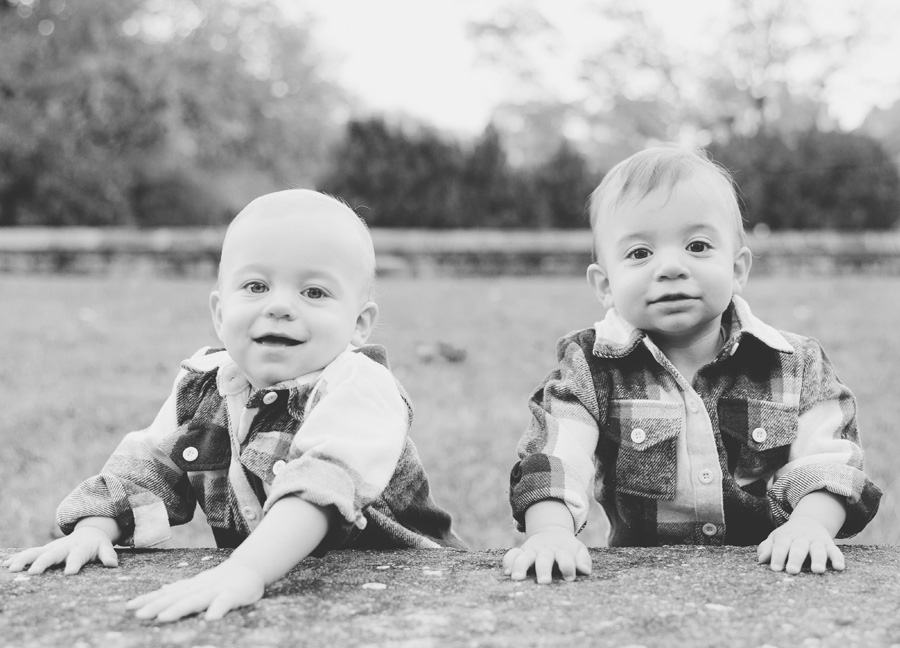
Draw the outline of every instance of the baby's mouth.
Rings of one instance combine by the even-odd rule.
[[[656,299],[651,303],[663,303],[668,302],[681,301],[693,299],[693,297],[689,295],[681,293],[670,294],[664,295]]]
[[[253,341],[259,344],[267,346],[296,346],[301,344],[301,342],[297,340],[284,336],[269,334],[253,339]]]

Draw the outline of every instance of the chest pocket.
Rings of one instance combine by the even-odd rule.
[[[797,437],[798,411],[796,407],[774,402],[751,399],[721,399],[718,403],[719,426],[729,453],[729,466],[736,478],[741,479],[767,477],[788,462],[791,445]]]
[[[611,403],[609,434],[619,446],[615,468],[616,490],[622,493],[657,499],[672,500],[675,496],[676,470],[676,443],[683,426],[684,414],[682,404],[645,400],[616,400]]]
[[[229,466],[231,455],[230,440],[227,428],[208,421],[201,421],[191,420],[179,429],[170,454],[172,460],[182,471],[189,472],[227,470]]]
[[[231,458],[230,438],[228,429],[209,421],[191,420],[177,430],[176,440],[169,453],[171,460],[187,474],[192,490],[210,525],[215,528],[227,528],[231,519],[226,501],[228,489],[227,475]]]

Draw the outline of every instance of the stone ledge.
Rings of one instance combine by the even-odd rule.
[[[68,227],[64,228],[0,227],[0,273],[63,272],[97,274],[148,272],[209,278],[215,275],[225,226],[216,228],[164,228],[156,229]],[[402,276],[532,274],[569,276],[582,275],[591,258],[591,237],[586,227],[573,230],[549,230],[485,229],[445,230],[372,228],[380,275],[398,274]],[[782,231],[760,236],[750,234],[750,247],[754,253],[754,273],[806,270],[817,274],[851,270],[895,274],[900,273],[900,230],[847,232],[827,231]]]
[[[897,613],[900,582],[900,552],[897,547],[844,545],[847,571],[787,576],[755,563],[755,549],[682,547],[593,549],[594,572],[573,582],[538,587],[534,582],[512,583],[498,569],[503,549],[477,552],[424,550],[382,552],[338,551],[319,559],[309,558],[269,589],[263,600],[211,624],[194,616],[169,625],[137,620],[123,608],[127,599],[179,578],[190,576],[227,558],[227,549],[121,550],[118,570],[90,564],[80,575],[64,577],[59,570],[31,577],[0,571],[0,647],[190,646],[381,646],[395,648],[443,646],[630,646],[731,647],[900,646],[900,618]],[[16,551],[0,548],[0,560]]]

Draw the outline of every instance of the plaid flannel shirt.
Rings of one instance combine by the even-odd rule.
[[[613,309],[593,328],[571,333],[560,339],[557,350],[559,365],[534,392],[529,403],[533,418],[518,446],[519,459],[511,473],[510,501],[518,529],[524,532],[524,513],[534,502],[555,498],[567,504],[579,532],[585,527],[591,490],[610,521],[609,546],[652,546],[666,544],[757,544],[788,518],[800,498],[822,488],[844,498],[848,516],[837,537],[849,537],[862,530],[876,513],[882,492],[864,474],[862,449],[859,443],[854,396],[839,380],[817,341],[777,330],[754,317],[745,301],[736,296],[723,317],[724,344],[714,361],[700,369],[690,385],[644,333],[628,324]]]
[[[118,543],[139,547],[154,545],[171,537],[170,526],[189,522],[199,501],[220,547],[236,547],[253,531],[269,508],[281,497],[295,495],[321,506],[334,506],[344,523],[334,525],[316,553],[335,547],[386,548],[464,546],[451,528],[451,517],[431,499],[427,477],[408,433],[413,413],[405,392],[388,369],[383,347],[373,345],[349,348],[324,369],[265,389],[254,389],[226,351],[203,349],[183,363],[173,391],[149,428],[126,436],[98,475],[83,482],[60,504],[56,520],[64,533],[70,533],[80,518],[96,516],[114,517],[123,533]]]

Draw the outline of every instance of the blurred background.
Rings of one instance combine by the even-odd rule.
[[[880,515],[856,542],[894,543],[900,540],[898,488],[891,460],[900,450],[897,435],[900,351],[894,332],[900,322],[900,39],[900,5],[890,0],[553,1],[517,0],[0,0],[0,507],[8,514],[0,530],[0,546],[27,546],[55,536],[54,507],[81,479],[97,472],[124,432],[146,426],[166,396],[180,360],[215,340],[206,306],[224,226],[250,199],[264,192],[293,187],[313,187],[343,197],[370,223],[378,252],[381,323],[373,341],[387,345],[395,372],[411,393],[417,412],[413,433],[440,502],[450,509],[473,549],[518,543],[505,500],[517,440],[528,420],[526,397],[555,363],[554,340],[603,316],[582,276],[591,256],[585,199],[612,165],[650,143],[672,141],[704,147],[736,176],[755,259],[748,295],[755,311],[775,326],[818,337],[859,399],[861,428],[873,476],[887,494]],[[176,533],[174,545],[212,544],[201,519]],[[590,544],[604,544],[603,516],[596,512],[586,533]]]

